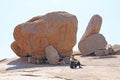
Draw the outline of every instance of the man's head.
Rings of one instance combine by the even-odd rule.
[[[74,58],[74,54],[73,55],[72,53],[71,58]]]

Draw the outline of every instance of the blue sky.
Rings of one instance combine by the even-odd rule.
[[[113,44],[112,45],[116,44],[120,44],[120,36],[119,38],[120,30],[120,8],[120,0],[0,0],[0,32],[1,36],[0,41],[0,59],[14,57],[12,56],[16,56],[10,47],[11,44],[14,40],[13,35],[13,31],[16,25],[17,25],[28,20],[29,19],[35,16],[42,15],[43,15],[49,12],[58,11],[65,11],[70,13],[76,15],[76,16],[78,20],[78,28],[77,37],[77,41],[78,43],[80,39],[86,28],[91,17],[95,14],[99,14],[103,19],[102,27],[101,28],[100,33],[104,35],[109,44]],[[78,50],[77,46],[77,42],[73,50]]]

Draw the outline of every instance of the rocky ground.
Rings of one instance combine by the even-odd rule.
[[[64,66],[58,65],[40,64],[41,65],[29,64],[22,60],[16,57],[17,58],[5,59],[0,61],[0,80],[120,80],[120,75],[119,77],[120,71],[120,55],[110,55],[108,56],[104,56],[98,57],[94,56],[90,57],[85,57],[77,56],[76,58],[80,59],[80,61],[83,65],[82,68],[78,69],[80,68],[74,69],[70,69],[69,65],[62,65]]]

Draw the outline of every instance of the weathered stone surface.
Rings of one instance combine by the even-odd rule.
[[[82,55],[88,55],[100,49],[105,49],[105,48],[107,44],[107,43],[103,35],[101,34],[94,34],[90,36],[89,36],[83,40],[79,42],[78,47]]]
[[[96,51],[95,52],[96,57],[97,56],[101,56],[108,55],[108,53],[109,55],[108,50],[104,49],[100,49]]]
[[[114,50],[115,54],[119,54],[120,56],[120,45],[115,44],[117,45],[112,46],[113,50]]]
[[[27,59],[27,63],[38,64],[46,63],[46,60],[33,58],[34,57],[26,57]]]
[[[112,45],[108,44],[106,47],[106,49],[107,49],[109,54],[115,54],[115,52],[113,48],[112,49]]]
[[[64,66],[66,65],[65,61],[63,60],[61,61],[57,64]]]
[[[14,41],[11,45],[12,50],[16,53],[18,53],[15,55],[20,56],[27,56],[28,55],[26,51],[25,53],[25,50],[19,47],[16,41]]]
[[[50,45],[54,46],[54,47],[58,52],[60,56],[70,56],[71,54],[72,49],[74,46],[76,42],[77,22],[78,23],[76,18],[77,17],[73,15],[66,12],[53,12],[42,16],[38,16],[31,19],[24,23],[20,24],[19,25],[15,27],[14,32],[14,36],[15,40],[12,44],[11,47],[12,49],[18,56],[23,57],[29,55],[33,57],[34,58],[42,59],[46,58],[45,54],[45,50],[46,46]]]
[[[85,32],[84,33],[81,39],[82,40],[83,40],[87,37],[93,34],[95,34],[99,33],[101,26],[102,22],[102,18],[98,15],[93,15],[95,16],[92,16],[91,20],[90,20]]]
[[[48,46],[47,48],[46,46],[45,53],[46,51],[46,56],[49,63],[50,64],[57,64],[60,58],[56,49],[52,46]]]
[[[60,53],[60,56],[62,56],[62,57],[70,57],[70,54],[72,54],[73,52],[71,49],[70,51],[65,51],[65,52],[62,52]],[[69,55],[69,56],[66,56],[66,55]],[[66,54],[66,55],[65,55]]]
[[[69,64],[70,60],[70,57],[67,57],[63,58],[63,62],[64,60],[66,64]]]
[[[116,50],[115,53],[115,54],[120,55],[120,50]]]

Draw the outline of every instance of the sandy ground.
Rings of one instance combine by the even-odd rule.
[[[33,64],[29,64],[18,58],[5,59],[1,61],[0,62],[0,80],[120,80],[120,55],[110,55],[108,56],[104,56],[98,57],[94,56],[90,57],[83,57],[79,56],[76,58],[80,59],[81,63],[83,64],[82,68],[78,69],[80,68],[74,69],[70,69],[69,65],[65,65],[63,66],[57,65],[41,64],[37,65]]]

